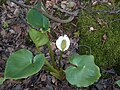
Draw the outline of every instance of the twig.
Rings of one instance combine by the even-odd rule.
[[[74,14],[74,15],[69,17],[68,19],[64,20],[63,20],[59,18],[54,17],[46,12],[39,8],[36,8],[38,11],[50,19],[59,23],[69,23],[70,22],[74,19],[75,15],[76,17],[79,12],[79,10],[77,10],[73,12]]]
[[[59,18],[57,18],[53,16],[48,13],[46,12],[48,11],[45,11],[40,8],[35,8],[34,6],[34,9],[35,9],[44,15],[48,18],[59,23],[67,23],[71,22],[74,18],[74,17],[78,15],[80,9],[83,9],[89,11],[88,10],[88,9],[84,7],[84,9],[83,7],[79,7],[79,9],[77,9],[77,10],[73,12],[69,12],[58,7],[55,8],[57,8],[61,11],[67,13],[71,15],[68,19],[63,20]],[[88,14],[93,13],[106,13],[115,14],[120,13],[120,9],[116,10],[90,10],[90,12],[88,12]],[[22,7],[29,8],[33,8],[32,6],[26,5],[15,0],[11,0],[9,1],[13,2]],[[42,2],[42,0],[38,0],[38,2]]]
[[[15,0],[11,0],[9,1],[13,2],[21,7],[26,8],[31,8],[31,6],[27,5],[26,5]]]
[[[85,45],[79,45],[79,47],[87,47],[89,50],[90,56],[91,54],[91,48],[89,46]]]
[[[118,18],[113,20],[109,23],[117,22],[115,21],[120,21],[120,18]]]
[[[120,12],[120,9],[116,10],[110,10],[112,11],[104,10],[92,10],[91,13],[105,13],[116,14]]]
[[[68,18],[69,19],[63,20],[59,18],[54,17],[46,12],[47,11],[44,11],[40,8],[36,8],[36,10],[37,10],[44,15],[50,19],[59,23],[69,23],[70,22],[74,19],[75,15],[76,17],[79,12],[79,9],[73,12],[73,15]],[[42,0],[38,0],[39,3],[43,1]]]
[[[35,9],[50,19],[59,23],[66,23],[70,22],[74,19],[75,15],[76,17],[79,12],[79,10],[74,11],[72,16],[71,16],[67,19],[66,20],[62,20],[59,18],[54,17],[46,12],[47,11],[44,11],[40,8],[33,8]],[[16,4],[22,7],[28,8],[32,8],[32,7],[19,2],[15,0],[10,0],[10,1],[15,3]],[[41,0],[37,0],[40,2],[41,2]]]
[[[64,12],[70,15],[74,15],[74,12],[70,12],[61,8],[56,5],[54,5],[53,8],[60,10],[62,12]]]

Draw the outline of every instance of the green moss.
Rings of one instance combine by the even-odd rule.
[[[114,68],[119,75],[120,75],[120,20],[116,20],[119,19],[120,19],[120,14],[115,14],[103,13],[97,14],[95,13],[91,14],[86,14],[89,13],[85,11],[81,11],[81,12],[83,15],[79,17],[77,21],[74,21],[74,25],[75,23],[77,27],[76,29],[72,24],[72,23],[63,24],[62,27],[62,28],[64,31],[64,33],[68,33],[70,30],[70,33],[78,32],[79,31],[80,38],[79,45],[86,45],[90,47],[91,47],[92,52],[92,56],[93,54],[95,58],[95,63],[102,69],[100,70]],[[79,49],[79,53],[82,54],[89,54],[89,49],[85,47],[80,47]],[[106,10],[109,9],[103,6],[96,6],[94,10]],[[107,37],[107,39],[102,48],[103,41],[102,43],[102,38],[105,33],[106,33]],[[93,27],[97,30],[95,31],[89,32],[90,27]],[[102,20],[100,25],[97,20],[99,17],[99,20]],[[104,74],[104,77],[108,77],[109,76],[108,74]],[[113,22],[114,21],[116,22]]]
[[[108,24],[110,25],[99,25],[96,21],[96,19],[91,16],[93,15],[84,15],[79,18],[77,26],[78,26],[78,30],[80,31],[80,40],[79,44],[82,45],[86,45],[91,47],[92,51],[92,55],[96,56],[95,57],[95,62],[99,67],[103,69],[110,68],[117,65],[118,63],[119,65],[120,67],[120,21],[112,22],[111,21],[111,20],[115,19],[116,18],[120,18],[120,15],[106,15],[105,19],[106,21],[110,21],[109,23]],[[104,46],[102,48],[102,38],[105,33],[106,33],[107,37],[107,41],[106,39]],[[83,48],[80,48],[80,53],[83,54],[88,54],[89,51]],[[90,27],[94,27],[96,30],[97,31],[90,32],[89,29]],[[101,15],[96,16],[100,18],[104,17]]]

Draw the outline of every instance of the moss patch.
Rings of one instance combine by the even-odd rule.
[[[120,15],[110,15],[104,14],[105,16],[103,20],[103,14],[97,16],[97,18],[94,17],[96,17],[95,13],[94,15],[90,15],[86,14],[84,15],[79,18],[77,26],[78,26],[78,29],[80,33],[80,40],[79,44],[82,45],[86,45],[91,47],[92,51],[92,55],[96,56],[95,57],[95,63],[101,68],[105,68],[103,69],[109,68],[113,68],[111,67],[118,65],[118,63],[120,67],[120,21],[113,22],[111,21],[115,19],[116,18],[120,18]],[[88,54],[89,50],[86,50],[86,49],[82,47],[81,49],[80,47],[80,53],[83,54]],[[104,44],[102,48],[103,41],[102,43],[102,38],[105,33],[106,33],[107,37],[107,39]],[[95,31],[91,31],[93,32],[89,31],[90,26],[91,27],[93,27],[97,30]],[[101,23],[102,23],[101,25],[96,21],[97,19],[98,18],[102,20]],[[108,21],[110,22],[107,22]]]

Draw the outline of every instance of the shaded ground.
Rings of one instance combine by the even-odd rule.
[[[25,15],[27,10],[25,9],[15,8],[18,6],[11,6],[11,4],[8,4],[8,5],[0,7],[0,17],[1,22],[0,25],[0,77],[3,77],[3,73],[5,68],[6,61],[10,54],[15,51],[22,48],[26,48],[34,53],[38,53],[37,52],[34,46],[34,45],[31,41],[28,35],[28,26],[25,19]],[[72,86],[65,80],[61,82],[62,81],[57,80],[47,72],[43,70],[42,70],[38,73],[32,76],[25,79],[15,81],[13,80],[9,80],[5,81],[3,85],[0,86],[0,90],[119,90],[117,84],[116,86],[115,81],[120,79],[120,75],[119,77],[117,72],[116,74],[116,70],[114,70],[111,66],[111,69],[109,70],[104,70],[102,69],[103,74],[107,76],[105,77],[106,76],[100,78],[100,80],[98,81],[93,85],[89,87],[85,88],[77,88],[73,86]],[[78,51],[72,48],[79,46],[75,43],[78,43],[79,39],[77,39],[78,37],[77,35],[75,39],[75,37],[73,33],[77,32],[78,28],[73,25],[75,23],[72,23],[73,27],[71,29],[70,27],[67,29],[70,29],[74,32],[68,31],[63,31],[63,30],[68,27],[65,27],[56,23],[52,23],[52,26],[50,27],[54,27],[56,36],[59,36],[63,34],[63,33],[67,33],[70,38],[71,36],[71,46],[69,50],[63,55],[63,62],[61,63],[67,64],[63,67],[66,68],[68,63],[66,59],[71,53],[79,52],[79,49]],[[50,35],[49,35],[52,41],[52,45],[53,49],[57,56],[58,54],[59,56],[59,51],[57,50],[54,41],[55,43],[56,38],[55,36],[53,37],[51,33]],[[45,45],[43,48],[40,48],[42,52],[44,52],[47,58],[50,58],[48,54],[48,50]],[[76,27],[76,31],[75,29]],[[72,30],[73,29],[75,30]]]

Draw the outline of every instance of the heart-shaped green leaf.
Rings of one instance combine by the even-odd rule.
[[[38,31],[34,29],[30,29],[29,32],[29,34],[32,40],[38,48],[38,46],[40,46],[44,45],[48,42],[48,38],[46,34],[47,33],[43,33],[40,31]]]
[[[65,70],[66,78],[69,83],[78,87],[86,87],[92,84],[97,80],[98,80],[101,75],[100,76],[100,71],[98,66],[95,65],[94,60],[94,56],[92,55],[81,55],[75,54],[71,56],[70,59],[70,63],[74,66],[70,66]]]
[[[29,24],[35,28],[40,28],[45,31],[49,29],[49,24],[50,26],[49,21],[49,19],[42,14],[36,10],[34,9],[30,9],[27,14],[27,17],[26,17]]]
[[[6,65],[4,78],[7,79],[18,79],[25,78],[34,74],[40,71],[40,70],[44,64],[44,60],[45,58],[42,54],[36,55],[33,59],[33,56],[31,52],[25,49],[20,49],[22,50],[17,51],[11,55],[10,56],[7,61],[7,64]]]

